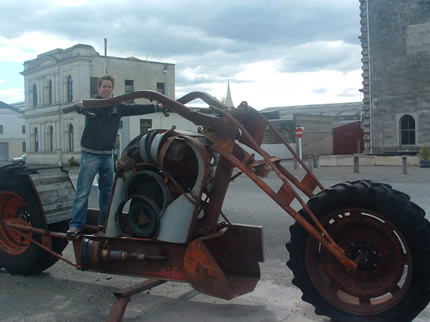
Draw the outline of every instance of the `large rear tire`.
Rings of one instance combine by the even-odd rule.
[[[26,176],[17,174],[6,180],[1,180],[0,185],[0,267],[5,267],[10,273],[17,274],[27,275],[39,273],[48,268],[57,262],[58,258],[52,255],[22,236],[18,234],[15,230],[7,228],[3,223],[8,222],[40,228],[47,229],[43,215],[31,185]],[[52,238],[52,250],[60,254],[67,245],[67,240],[56,239]],[[57,231],[65,232],[68,226],[66,222],[51,224],[50,229]],[[23,232],[28,236],[41,243],[41,236],[28,232]]]
[[[320,315],[326,315],[336,321],[411,321],[426,307],[430,299],[430,223],[424,218],[425,212],[410,200],[408,195],[393,189],[388,185],[365,181],[356,181],[338,184],[322,191],[308,201],[308,206],[320,221],[329,234],[344,251],[349,258],[358,262],[358,271],[354,274],[348,274],[334,257],[317,241],[297,223],[290,227],[291,238],[286,246],[290,254],[290,258],[287,264],[294,274],[293,284],[300,288],[303,294],[302,299],[315,306],[315,312]],[[301,209],[302,214],[307,217],[306,213]]]

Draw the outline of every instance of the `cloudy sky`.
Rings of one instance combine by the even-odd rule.
[[[192,91],[205,91],[220,99],[226,95],[227,83],[229,79],[233,101],[236,105],[245,100],[258,110],[265,107],[360,101],[361,97],[359,90],[362,86],[359,12],[359,0],[166,0],[42,0],[9,1],[1,0],[0,5],[0,100],[10,104],[24,99],[23,62],[35,58],[38,54],[58,48],[67,48],[79,43],[92,45],[102,56],[104,52],[104,38],[108,39],[108,56],[133,57],[176,64],[176,98]]]

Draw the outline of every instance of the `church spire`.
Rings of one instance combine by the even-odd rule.
[[[225,105],[228,107],[234,107],[233,100],[232,102],[230,87],[229,83],[229,79],[228,78],[227,92],[225,100]]]

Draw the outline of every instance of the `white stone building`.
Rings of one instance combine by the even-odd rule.
[[[54,50],[38,55],[36,59],[30,60],[24,63],[25,100],[25,112],[24,116],[26,127],[27,164],[66,164],[72,156],[78,161],[80,157],[80,140],[86,118],[76,113],[63,114],[62,109],[75,101],[92,97],[97,93],[97,81],[99,77],[107,73],[113,75],[115,79],[114,95],[118,96],[129,92],[141,90],[156,90],[173,99],[175,98],[175,64],[141,60],[133,57],[123,58],[101,55],[91,46],[83,44],[78,44],[70,48]],[[122,127],[119,134],[119,148],[120,152],[130,140],[140,133],[142,124],[148,119],[153,119],[152,128],[158,128],[157,119],[161,118],[161,112],[147,115],[123,118]],[[136,103],[149,103],[144,100],[136,100]]]

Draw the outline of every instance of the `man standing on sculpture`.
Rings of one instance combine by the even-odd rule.
[[[86,223],[87,219],[88,200],[94,179],[97,173],[99,174],[98,184],[99,190],[99,205],[100,211],[98,223],[100,229],[104,226],[109,206],[109,201],[112,189],[114,175],[113,152],[115,142],[120,123],[121,117],[126,116],[146,114],[157,112],[163,108],[162,104],[149,104],[145,105],[137,104],[125,104],[123,103],[112,106],[100,108],[85,108],[82,101],[79,101],[74,104],[79,107],[78,112],[85,115],[85,127],[82,135],[81,144],[81,154],[80,169],[77,181],[77,185],[73,208],[73,215],[67,235],[74,236],[82,232]],[[98,90],[98,95],[94,98],[101,99],[106,99],[112,97],[114,86],[114,78],[110,75],[105,75],[99,78],[97,86]]]

